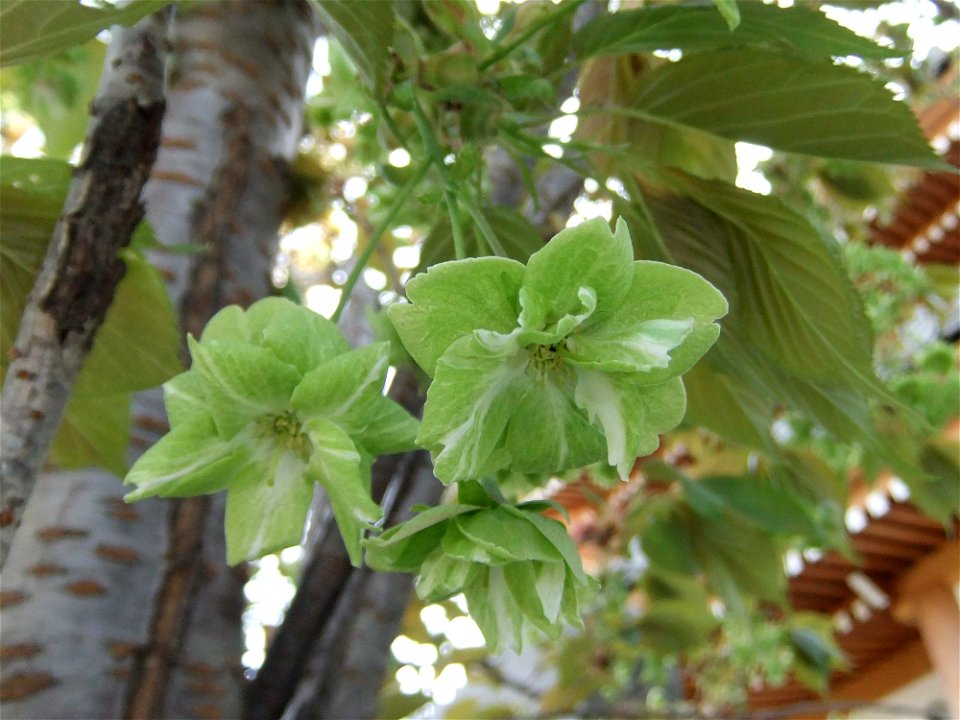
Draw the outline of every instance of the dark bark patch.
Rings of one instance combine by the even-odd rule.
[[[5,677],[0,683],[0,701],[21,701],[55,685],[57,681],[51,674],[44,672],[25,672]]]
[[[97,597],[106,594],[108,588],[96,581],[87,579],[73,582],[65,586],[66,592],[78,597]]]
[[[140,560],[140,554],[135,550],[131,548],[116,545],[100,544],[95,551],[96,555],[101,558],[108,561],[125,565],[136,565]]]
[[[37,535],[43,542],[56,542],[64,540],[85,538],[90,532],[84,529],[56,526],[51,526],[38,530]]]
[[[138,415],[132,419],[134,426],[140,429],[161,433],[166,433],[170,429],[168,423],[164,420],[146,415]]]
[[[208,678],[217,675],[217,669],[208,663],[198,662],[187,664],[186,668],[189,673],[193,675],[202,675],[208,677]]]
[[[51,563],[40,563],[35,565],[27,570],[28,574],[37,577],[47,577],[66,574],[68,572],[67,568],[62,566]]]
[[[119,666],[111,669],[110,674],[117,679],[123,681],[127,680],[131,676],[131,671],[129,667],[123,666]]]
[[[164,108],[163,102],[141,106],[131,99],[116,104],[104,112],[89,142],[89,149],[79,171],[86,173],[85,194],[77,209],[62,216],[55,241],[61,244],[56,269],[39,304],[42,310],[56,321],[58,340],[63,346],[71,334],[78,334],[84,343],[92,343],[92,331],[101,325],[117,286],[127,268],[116,252],[128,244],[134,229],[142,218],[144,210],[139,198],[157,151]]]
[[[191,708],[191,715],[201,720],[222,720],[222,713],[219,707],[210,703],[196,703]]]
[[[187,687],[190,692],[200,695],[220,696],[224,694],[223,688],[215,682],[207,680],[195,680],[188,683]]]
[[[138,511],[118,498],[107,498],[106,503],[108,512],[114,519],[126,522],[130,522],[138,520],[141,517]]]
[[[0,514],[0,527],[7,527],[15,521],[15,514],[10,510],[3,510]]]
[[[0,591],[0,608],[6,608],[21,604],[28,599],[28,595],[21,591],[14,590],[12,591]]]
[[[108,641],[104,644],[108,652],[114,659],[119,660],[132,656],[138,651],[140,647],[137,643],[125,641]]]
[[[43,648],[39,645],[32,643],[18,643],[14,644],[0,646],[0,661],[5,662],[20,659],[28,659],[42,652]]]

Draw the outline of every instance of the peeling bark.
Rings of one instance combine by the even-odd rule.
[[[13,357],[3,386],[0,474],[0,567],[4,562],[38,472],[62,418],[73,385],[126,269],[116,253],[128,244],[144,212],[139,197],[156,156],[164,107],[164,75],[168,14],[163,11],[128,28],[115,28],[98,94],[91,111],[92,117],[83,159],[77,169],[41,269],[26,304],[12,353]]]

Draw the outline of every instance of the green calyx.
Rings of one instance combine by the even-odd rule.
[[[441,263],[407,283],[409,303],[392,306],[388,314],[408,352],[433,379],[417,441],[434,453],[436,475],[446,483],[476,478],[508,467],[520,473],[555,473],[605,460],[626,478],[636,458],[656,450],[660,434],[679,425],[686,409],[685,392],[679,376],[691,368],[714,343],[720,331],[715,321],[728,311],[724,297],[701,276],[673,265],[635,260],[627,226],[620,220],[614,232],[601,218],[562,231],[524,264],[503,258],[479,258]]]
[[[369,493],[369,470],[374,455],[412,449],[417,421],[382,394],[388,363],[389,346],[382,342],[351,351],[335,324],[305,308],[279,298],[267,298],[244,310],[232,305],[211,318],[200,340],[189,338],[193,367],[163,385],[171,431],[137,461],[124,481],[137,488],[126,497],[129,502],[152,496],[185,497],[227,490],[226,540],[230,564],[260,556],[299,543],[317,483],[323,486],[353,563],[360,564],[360,541],[366,529],[382,515]]]

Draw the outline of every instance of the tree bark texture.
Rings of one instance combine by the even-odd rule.
[[[140,195],[156,156],[164,110],[164,86],[168,14],[163,11],[128,28],[115,27],[98,93],[91,110],[92,117],[85,148],[45,257],[22,316],[2,394],[2,430],[0,434],[0,563],[2,567],[43,461],[62,418],[72,388],[126,268],[116,253],[128,244],[144,213]]]
[[[175,502],[150,500],[127,507],[120,482],[106,472],[90,471],[41,475],[3,577],[3,679],[0,691],[5,713],[17,718],[240,717],[242,575],[223,566],[222,503],[217,497]],[[166,279],[185,330],[198,333],[208,318],[226,302],[248,303],[270,292],[270,271],[287,192],[286,165],[295,152],[301,129],[303,94],[316,27],[307,2],[251,1],[208,4],[176,20],[174,43],[178,69],[172,73],[159,153],[144,195],[147,216],[159,241],[167,246],[202,245],[200,254],[158,253],[151,258]],[[131,458],[149,446],[167,427],[158,390],[135,398]]]

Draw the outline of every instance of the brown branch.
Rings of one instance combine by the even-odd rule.
[[[146,18],[129,29],[115,28],[98,96],[94,102],[85,155],[75,175],[41,269],[25,307],[3,388],[0,475],[0,567],[5,561],[24,508],[65,409],[73,385],[126,269],[116,253],[127,245],[144,212],[139,196],[156,157],[164,108],[164,67],[166,51],[167,12]]]

